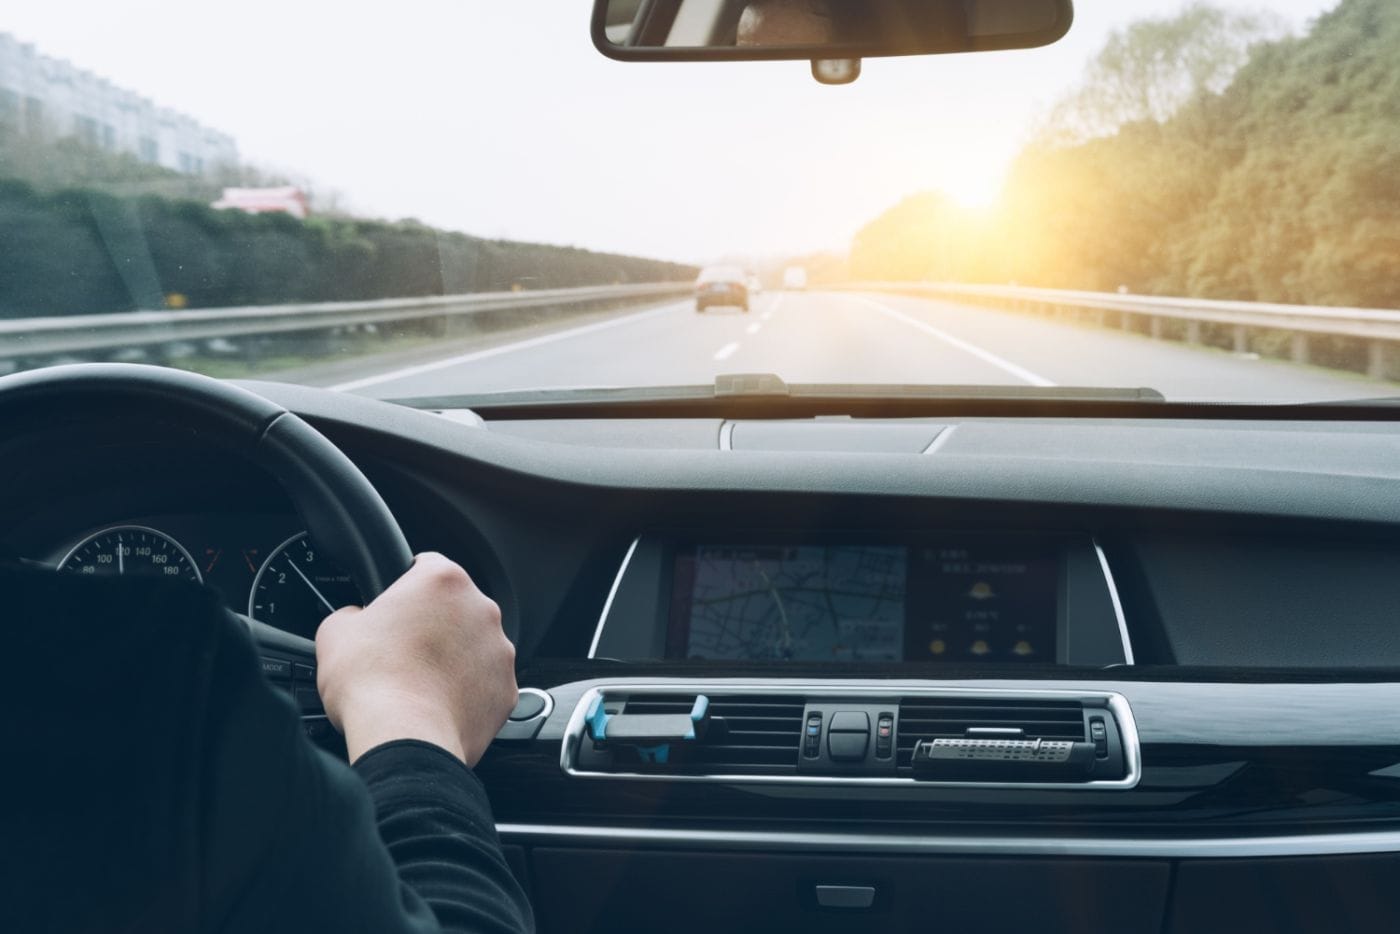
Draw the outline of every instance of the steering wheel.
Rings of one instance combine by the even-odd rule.
[[[366,601],[372,600],[411,566],[412,553],[392,513],[364,474],[335,445],[299,417],[267,399],[238,387],[189,372],[147,365],[111,363],[66,365],[28,371],[0,378],[0,422],[62,414],[115,403],[150,414],[241,454],[273,475],[284,489],[316,544],[350,575]],[[245,618],[262,651],[275,654],[274,662],[309,661],[315,657],[312,641]]]

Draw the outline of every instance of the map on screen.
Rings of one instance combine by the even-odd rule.
[[[861,660],[896,661],[902,659],[908,560],[906,547],[786,545],[782,546],[701,546],[679,560],[678,577],[691,583],[684,651],[688,658],[763,661],[786,660],[833,661]]]

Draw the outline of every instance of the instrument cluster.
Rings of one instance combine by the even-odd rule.
[[[362,602],[354,582],[315,545],[293,515],[231,515],[209,516],[174,515],[141,517],[88,529],[62,542],[44,561],[60,573],[88,576],[137,576],[186,580],[209,585],[221,593],[230,609],[293,634],[312,637],[321,620],[341,606]]]

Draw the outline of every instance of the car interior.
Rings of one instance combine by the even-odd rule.
[[[1397,730],[1390,712],[1397,663],[1394,421],[1293,418],[1265,423],[1144,411],[1026,417],[614,417],[603,403],[585,412],[429,411],[305,387],[253,382],[216,393],[306,420],[370,479],[414,550],[436,549],[460,561],[500,605],[520,657],[521,701],[482,765],[504,846],[530,890],[542,930],[755,930],[787,923],[817,930],[926,930],[931,914],[951,930],[1382,930],[1395,913]],[[311,736],[333,747],[337,738],[318,709],[309,641],[322,610],[285,581],[277,556],[332,532],[335,513],[287,469],[212,430],[227,417],[159,369],[160,394],[138,391],[149,374],[118,366],[49,369],[7,378],[5,550],[68,569],[102,535],[179,536],[181,561],[257,623],[267,676],[296,697]],[[806,599],[825,600],[875,566],[886,583],[858,596],[869,612],[849,622],[843,659],[744,630],[745,614],[760,614],[762,568],[804,579]],[[402,557],[386,539],[337,551],[356,584]],[[939,586],[896,588],[891,581],[930,564],[944,569]],[[1019,608],[1007,618],[953,613],[995,595]],[[313,555],[318,581],[355,586]],[[357,507],[358,538],[374,535]]]
[[[866,393],[786,386],[775,375],[746,374],[664,397],[620,393],[471,394],[395,400],[253,377],[225,380],[131,362],[36,367],[0,378],[0,556],[69,574],[107,574],[115,557],[216,588],[257,639],[265,676],[298,706],[311,741],[344,755],[315,690],[314,633],[328,606],[371,599],[426,549],[454,558],[498,604],[518,657],[519,702],[477,770],[491,798],[501,842],[545,932],[1103,932],[1145,934],[1264,931],[1395,931],[1400,912],[1400,410],[1388,405],[1185,403],[1145,392]],[[611,57],[730,62],[740,3],[619,0],[596,5],[592,37]],[[1048,45],[1069,29],[1068,2],[1026,2],[1021,26],[994,41]],[[754,52],[806,62],[814,50]]]

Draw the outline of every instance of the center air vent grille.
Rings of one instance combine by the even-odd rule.
[[[896,732],[896,765],[900,771],[910,770],[913,750],[917,741],[944,738],[965,738],[969,729],[1020,730],[1023,739],[1065,740],[1079,742],[1086,739],[1083,706],[1079,701],[950,697],[905,698],[900,702]]]
[[[791,775],[796,773],[805,702],[801,696],[728,696],[709,694],[710,725],[702,741],[674,749],[677,754],[669,763],[658,765],[656,770],[677,774]],[[626,714],[684,714],[690,712],[696,695],[656,694],[638,694],[627,697],[623,710]]]

